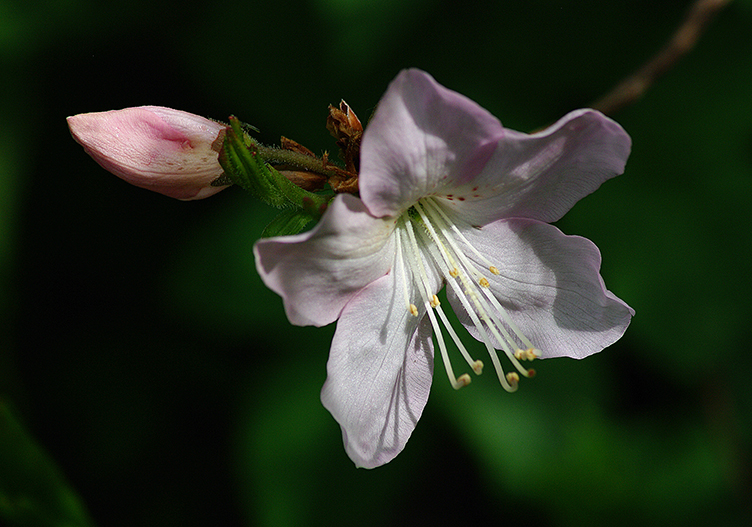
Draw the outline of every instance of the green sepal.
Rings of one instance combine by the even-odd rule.
[[[314,219],[318,219],[325,209],[330,197],[318,195],[302,189],[291,182],[267,163],[259,153],[259,144],[245,132],[239,120],[234,117],[230,117],[230,126],[226,131],[222,149],[219,155],[219,161],[225,172],[234,183],[253,194],[266,203],[277,208],[292,208],[305,210]]]
[[[304,230],[307,225],[315,219],[310,213],[302,209],[290,209],[284,211],[270,222],[261,234],[262,238],[291,235],[297,234]]]

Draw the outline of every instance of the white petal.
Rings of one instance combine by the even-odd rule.
[[[544,358],[562,356],[581,358],[600,351],[620,338],[629,324],[634,311],[626,304],[606,289],[599,273],[601,258],[597,247],[589,240],[576,236],[566,236],[554,226],[530,220],[497,221],[480,229],[470,229],[464,233],[470,242],[499,269],[500,275],[486,274],[492,292],[524,334],[542,354]],[[478,339],[478,334],[451,289],[448,296],[459,317],[473,335]]]
[[[576,202],[594,191],[605,181],[622,173],[631,147],[631,140],[621,126],[602,114],[593,110],[577,110],[570,113],[542,132],[530,135],[506,129],[494,152],[481,172],[472,181],[456,186],[448,196],[443,196],[442,202],[459,217],[474,225],[483,225],[502,218],[521,217],[550,222],[560,219]]]
[[[350,195],[340,195],[330,204],[329,208],[317,226],[307,233],[259,240],[254,247],[257,270],[266,285],[283,297],[288,318],[292,324],[323,326],[336,320],[345,304],[360,290],[389,271],[394,259],[393,221],[377,219],[370,215],[360,200]]]
[[[447,187],[472,179],[482,168],[493,152],[503,130],[498,120],[476,103],[465,97],[440,85],[427,73],[412,69],[402,71],[390,84],[364,134],[362,142],[359,183],[361,196],[369,209],[375,216],[398,215],[420,198],[432,195]]]
[[[323,404],[341,425],[346,451],[357,466],[371,468],[387,463],[402,450],[420,418],[428,397],[432,378],[433,362],[433,345],[431,339],[431,329],[423,309],[418,317],[411,315],[405,307],[396,272],[391,273],[368,286],[347,304],[338,323],[327,366],[328,376],[321,395]]]

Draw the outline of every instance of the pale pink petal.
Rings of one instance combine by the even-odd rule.
[[[576,202],[594,191],[605,181],[622,173],[631,148],[631,140],[621,126],[599,112],[585,109],[571,112],[546,130],[532,135],[506,130],[494,152],[483,169],[472,182],[456,186],[442,201],[450,209],[469,223],[483,225],[502,218],[521,217],[550,222],[560,219]]]
[[[431,195],[445,187],[470,180],[483,168],[503,130],[498,120],[476,103],[457,93],[441,86],[427,73],[413,69],[402,71],[391,83],[366,128],[362,141],[359,182],[361,197],[370,211],[377,216],[398,215],[420,198]]]
[[[589,240],[576,236],[566,236],[554,226],[531,220],[502,220],[477,229],[469,229],[463,233],[472,245],[498,268],[500,275],[496,276],[488,272],[484,273],[495,296],[521,330],[542,353],[543,358],[564,356],[582,358],[600,351],[620,338],[629,324],[634,312],[629,306],[607,290],[599,273],[601,257],[597,247]],[[450,288],[448,294],[451,303],[463,323],[477,339],[479,335]],[[486,267],[468,253],[480,269]]]
[[[401,451],[418,422],[429,395],[433,366],[433,345],[431,339],[431,327],[422,308],[418,317],[411,315],[405,307],[400,289],[401,274],[391,273],[370,284],[347,304],[338,322],[327,366],[328,377],[321,394],[322,402],[341,426],[346,452],[358,467],[372,468],[387,463]]]
[[[395,256],[394,241],[391,236],[395,221],[378,219],[370,215],[360,199],[350,195],[339,195],[330,205],[320,222],[311,231],[297,235],[258,240],[254,248],[257,269],[265,284],[283,298],[288,318],[293,324],[323,326],[336,320],[345,304],[360,290],[390,271]]]

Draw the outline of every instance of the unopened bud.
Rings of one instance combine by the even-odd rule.
[[[226,126],[193,114],[164,107],[144,106],[103,112],[79,114],[67,118],[68,125],[74,138],[97,163],[107,170],[131,184],[182,200],[201,199],[212,195],[227,187],[211,185],[224,173],[218,161],[218,152],[221,147]]]

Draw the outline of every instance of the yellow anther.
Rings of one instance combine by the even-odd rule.
[[[450,276],[454,278],[457,278],[459,275],[459,271],[457,268],[453,268],[449,273]]]
[[[514,356],[519,360],[529,360],[531,361],[539,357],[538,351],[533,348],[529,348],[525,350],[519,349],[515,351]]]
[[[433,308],[435,308],[439,306],[440,304],[440,302],[437,296],[434,294],[430,302],[430,306]]]
[[[479,285],[485,288],[491,287],[489,282],[485,277],[481,277],[479,281]]]
[[[471,379],[469,375],[466,373],[458,377],[456,383],[453,387],[457,390],[471,383]]]
[[[472,368],[474,372],[479,376],[482,372],[484,365],[482,361],[478,360],[477,360],[472,364]]]
[[[412,315],[417,317],[419,313],[417,307],[414,305],[416,304],[410,304],[409,307],[409,311]]]
[[[510,386],[515,390],[519,382],[519,375],[515,372],[511,372],[506,374],[506,379]]]
[[[490,266],[489,269],[490,272],[495,275],[499,275],[500,273],[498,269],[494,266]]]

